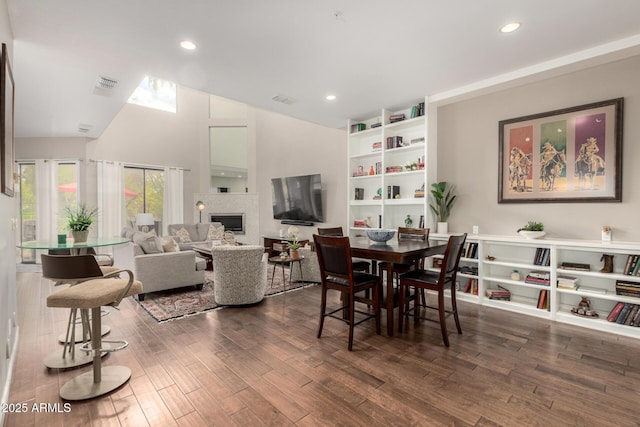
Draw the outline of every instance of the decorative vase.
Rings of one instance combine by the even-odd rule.
[[[74,240],[74,243],[78,244],[79,243],[86,243],[88,238],[89,231],[87,230],[71,230],[72,235]]]
[[[437,222],[437,233],[440,234],[447,234],[448,232],[448,223],[446,222]]]
[[[412,227],[413,223],[413,221],[410,215],[408,214],[404,222],[405,222],[405,227],[410,228]]]
[[[520,280],[520,275],[518,271],[519,270],[513,270],[510,275],[511,280],[518,281]]]

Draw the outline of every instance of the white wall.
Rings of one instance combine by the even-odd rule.
[[[278,237],[280,229],[289,227],[273,219],[271,185],[272,178],[320,173],[323,187],[323,204],[325,215],[325,223],[318,223],[312,227],[299,227],[301,237],[310,238],[318,226],[346,226],[347,214],[347,187],[346,183],[347,171],[347,138],[346,131],[333,129],[263,110],[256,110],[257,160],[257,191],[260,196],[260,231],[263,236]]]
[[[0,340],[1,346],[0,355],[0,382],[2,386],[1,403],[7,402],[8,398],[12,366],[15,359],[15,350],[18,338],[18,328],[13,321],[17,308],[16,299],[16,242],[15,219],[17,215],[17,198],[12,198],[0,193]],[[9,22],[6,0],[0,0],[0,42],[7,44],[10,61],[13,57],[13,36]],[[19,76],[14,76],[16,91],[19,95]],[[5,356],[7,342],[9,342],[10,357]],[[0,412],[0,424],[3,424],[4,412]]]
[[[599,239],[602,225],[613,226],[613,240],[640,241],[640,228],[638,222],[640,207],[640,168],[635,164],[640,158],[640,123],[637,119],[640,113],[640,56],[627,59],[527,85],[440,107],[438,111],[438,179],[456,183],[458,200],[449,220],[450,230],[471,232],[473,224],[478,225],[482,234],[512,234],[529,220],[542,221],[548,234],[555,237]],[[497,204],[498,122],[502,120],[610,99],[624,96],[623,179],[622,203],[547,203]]]

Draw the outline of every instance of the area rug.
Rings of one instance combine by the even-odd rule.
[[[138,301],[134,298],[155,320],[161,323],[218,309],[223,308],[216,303],[214,297],[214,291],[213,272],[207,271],[205,275],[205,282],[202,290],[196,290],[192,287],[148,293],[143,301]],[[266,297],[301,289],[305,286],[315,285],[308,283],[289,283],[289,269],[285,267],[285,276],[286,290],[283,284],[281,265],[277,266],[272,285],[271,279],[273,274],[274,265],[269,264],[267,274],[267,286]]]

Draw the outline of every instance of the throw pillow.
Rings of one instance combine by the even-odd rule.
[[[222,245],[235,245],[237,244],[235,236],[233,232],[234,231],[227,231],[223,233],[222,241]]]
[[[169,238],[167,239],[163,239],[162,243],[162,247],[164,252],[176,252],[180,251],[180,247],[179,246],[173,238]]]
[[[135,232],[132,237],[133,242],[139,245],[145,254],[163,253],[162,244],[160,238],[156,234],[154,229],[151,233]]]
[[[223,236],[224,236],[225,230],[224,225],[217,226],[217,228],[214,224],[210,224],[206,240],[216,241],[217,240],[222,240]]]
[[[181,244],[182,243],[191,243],[192,241],[190,236],[187,230],[183,227],[178,230],[173,232],[173,235],[179,238]]]

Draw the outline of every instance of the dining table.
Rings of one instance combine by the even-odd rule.
[[[391,267],[387,270],[386,283],[386,305],[380,307],[386,308],[387,318],[387,332],[388,336],[393,336],[394,330],[394,289],[393,278],[394,274],[393,267],[393,263],[404,264],[409,264],[423,258],[444,254],[447,244],[432,245],[428,240],[401,240],[393,239],[387,242],[374,242],[365,237],[350,238],[351,253],[352,257],[372,260],[372,273],[376,274],[378,261],[388,261]]]

